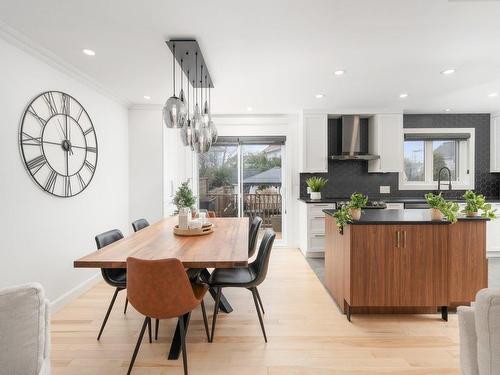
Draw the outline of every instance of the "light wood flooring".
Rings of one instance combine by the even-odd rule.
[[[232,314],[219,313],[214,343],[207,343],[199,308],[194,312],[190,323],[187,343],[190,374],[267,375],[388,374],[437,375],[459,374],[458,328],[456,315],[452,314],[447,324],[437,315],[354,315],[352,323],[348,323],[297,249],[274,248],[268,278],[259,289],[266,312],[264,317],[269,343],[264,342],[250,291],[226,288],[225,293],[234,309]],[[143,318],[130,305],[127,314],[123,314],[125,291],[120,293],[100,342],[95,341],[98,331],[113,292],[112,288],[102,282],[54,315],[52,319],[52,363],[54,375],[126,374],[130,359]],[[145,336],[132,374],[182,374],[182,360],[170,361],[165,358],[175,326],[175,320],[161,322],[159,340],[150,345]],[[213,308],[213,301],[208,294],[205,298],[210,324]]]

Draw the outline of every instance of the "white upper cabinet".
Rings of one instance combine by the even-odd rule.
[[[402,163],[403,137],[403,114],[378,114],[373,116],[369,120],[369,154],[379,155],[381,159],[372,160],[368,162],[368,172],[375,173],[400,172]]]
[[[317,173],[328,173],[328,118],[327,114],[308,113],[304,113],[301,122],[301,131],[302,141],[301,146],[300,171],[302,172]]]
[[[491,115],[490,130],[490,172],[500,172],[500,114],[495,114]]]

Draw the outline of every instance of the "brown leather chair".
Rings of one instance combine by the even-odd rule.
[[[144,322],[132,357],[128,372],[130,374],[140,347],[146,327],[151,327],[151,318],[160,319],[167,319],[178,317],[179,321],[184,370],[184,374],[188,375],[186,346],[185,342],[186,330],[183,317],[201,304],[206,333],[208,339],[208,327],[203,298],[209,286],[202,284],[191,284],[181,262],[177,259],[145,260],[129,257],[127,261],[127,291],[129,302],[137,311],[145,316]]]

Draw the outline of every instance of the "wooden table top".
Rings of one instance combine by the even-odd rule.
[[[144,259],[155,259],[178,258],[186,268],[225,268],[244,267],[248,265],[248,241],[249,223],[248,218],[212,218],[208,219],[214,224],[214,232],[209,235],[189,237],[178,236],[173,234],[173,228],[178,222],[177,217],[168,217],[154,224],[73,262],[75,268],[126,268],[126,260],[129,256]]]

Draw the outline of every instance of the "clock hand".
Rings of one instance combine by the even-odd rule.
[[[61,123],[58,117],[57,119],[59,126],[60,130],[61,129],[63,137],[62,136],[63,140],[67,140],[67,138],[66,133],[65,133]]]

